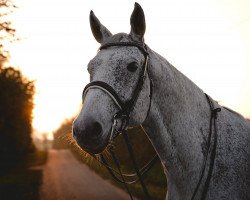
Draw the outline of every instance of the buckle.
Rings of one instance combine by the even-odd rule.
[[[126,129],[129,121],[129,119],[128,115],[124,114],[120,114],[119,112],[117,113],[113,116],[112,135],[111,133],[113,139],[114,138],[116,137]]]

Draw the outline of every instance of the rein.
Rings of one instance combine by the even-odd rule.
[[[210,123],[208,139],[207,146],[207,150],[203,163],[201,170],[200,177],[195,189],[191,198],[191,200],[195,200],[194,199],[197,194],[199,187],[201,186],[202,180],[204,176],[205,171],[209,153],[211,154],[210,161],[210,163],[206,180],[202,191],[201,200],[205,200],[209,186],[212,175],[214,164],[216,152],[217,144],[217,128],[216,121],[218,112],[222,111],[221,110],[221,108],[215,108],[212,101],[210,97],[205,93],[205,95],[209,105],[211,113],[210,118]],[[211,147],[212,138],[213,128],[214,130],[213,147]]]
[[[128,135],[127,129],[129,122],[131,113],[136,103],[145,81],[147,74],[150,82],[150,101],[148,110],[144,120],[145,121],[149,113],[151,105],[152,93],[153,86],[152,81],[149,75],[148,68],[148,56],[149,56],[146,45],[144,43],[126,42],[119,42],[115,43],[107,43],[102,45],[99,50],[105,49],[109,47],[120,46],[128,46],[137,47],[143,54],[145,58],[142,70],[135,89],[130,100],[123,102],[113,87],[106,83],[102,81],[94,81],[87,84],[83,91],[83,101],[89,89],[99,89],[103,91],[110,96],[118,108],[119,110],[113,117],[113,124],[110,131],[109,136],[109,143],[116,137],[120,134],[122,135],[125,142],[134,167],[135,173],[129,174],[122,173],[120,162],[116,156],[114,150],[112,146],[108,148],[108,150],[115,164],[117,169],[113,169],[105,158],[103,154],[100,155],[101,160],[97,160],[102,164],[103,164],[114,179],[118,182],[123,183],[131,199],[133,200],[133,196],[129,189],[128,185],[140,182],[142,188],[144,193],[144,197],[143,199],[147,200],[151,199],[145,184],[143,180],[143,176],[150,170],[159,158],[157,154],[145,165],[140,169],[137,162],[135,158],[134,151]],[[214,108],[214,105],[210,97],[206,93],[205,95],[207,100],[211,111],[209,132],[207,146],[207,151],[201,168],[200,177],[190,200],[194,200],[201,185],[204,176],[208,158],[210,153],[210,163],[207,175],[202,192],[201,196],[201,200],[205,200],[209,186],[212,175],[216,153],[217,141],[217,128],[216,124],[217,114],[222,110],[219,108]],[[122,124],[119,130],[115,130],[118,123],[118,120],[121,120]],[[97,158],[96,154],[91,156]]]

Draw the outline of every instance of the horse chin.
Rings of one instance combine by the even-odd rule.
[[[80,145],[81,148],[86,152],[91,155],[96,155],[100,154],[105,150],[106,146],[100,146],[96,148],[83,147]]]

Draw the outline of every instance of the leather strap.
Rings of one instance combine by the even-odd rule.
[[[83,100],[85,99],[86,93],[87,93],[89,89],[96,88],[100,89],[109,95],[121,111],[122,110],[123,110],[125,106],[123,102],[120,98],[119,96],[113,88],[108,84],[102,81],[93,81],[91,82],[85,86],[84,90],[83,91]]]
[[[192,200],[196,197],[199,188],[200,188],[205,171],[209,154],[210,153],[211,155],[209,168],[207,177],[205,181],[205,185],[204,185],[202,193],[201,200],[205,200],[209,186],[209,185],[212,175],[214,164],[216,154],[217,140],[217,130],[216,121],[218,112],[222,111],[221,110],[220,108],[214,108],[214,105],[210,97],[205,93],[206,98],[208,102],[211,112],[210,120],[209,131],[207,146],[207,151],[205,156],[204,159],[201,170],[200,177],[197,184],[192,196],[191,199]],[[213,149],[211,150],[212,146],[211,144],[212,138],[213,128],[214,126],[214,140]]]

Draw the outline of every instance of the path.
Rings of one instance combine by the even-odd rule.
[[[129,196],[123,191],[104,180],[86,166],[78,161],[69,150],[50,150],[48,153],[48,159],[47,163],[44,168],[43,177],[43,182],[40,193],[41,200],[130,200]]]

